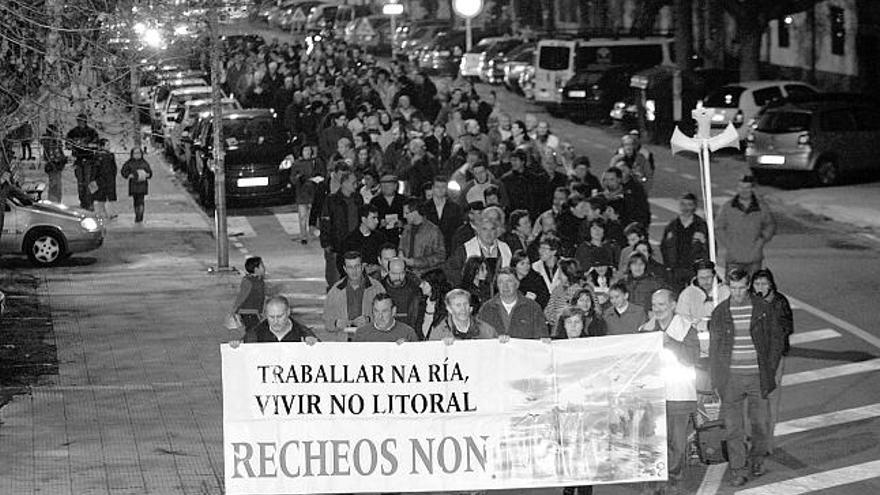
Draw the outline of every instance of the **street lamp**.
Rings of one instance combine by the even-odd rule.
[[[453,0],[453,9],[456,13],[456,14],[465,19],[466,31],[466,51],[470,51],[472,47],[472,33],[471,20],[482,12],[483,4],[483,0]]]
[[[144,44],[151,48],[156,49],[162,47],[163,43],[162,35],[158,29],[152,28],[147,28],[141,35]]]
[[[403,4],[397,3],[397,0],[391,0],[391,3],[383,4],[382,13],[390,17],[390,32],[391,56],[392,60],[396,60],[396,51],[395,47],[396,41],[396,18],[403,13],[404,9]]]

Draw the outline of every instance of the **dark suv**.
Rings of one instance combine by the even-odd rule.
[[[225,150],[226,192],[229,200],[291,200],[293,193],[289,178],[292,161],[285,158],[294,152],[295,143],[272,110],[265,109],[226,111],[222,117],[222,137]],[[214,204],[213,122],[207,122],[199,128],[199,134],[193,141],[195,165],[198,170],[198,185],[194,184],[202,204],[211,209]]]
[[[592,64],[578,72],[562,87],[562,112],[575,122],[581,123],[587,120],[606,120],[615,102],[626,96],[631,76],[640,68],[636,66],[627,64],[618,65]]]

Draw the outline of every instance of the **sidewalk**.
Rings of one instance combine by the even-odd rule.
[[[218,344],[231,338],[221,323],[241,277],[237,273],[208,275],[214,252],[209,220],[194,204],[157,155],[149,155],[154,174],[146,204],[146,225],[135,228],[126,182],[117,177],[119,199],[111,208],[121,216],[109,223],[105,245],[97,251],[75,256],[58,267],[38,271],[46,280],[44,303],[50,305],[59,365],[58,376],[48,376],[27,395],[16,396],[0,413],[0,494],[20,495],[47,493],[55,495],[108,494],[222,494],[223,479],[221,378]],[[64,204],[77,204],[72,167],[64,171]],[[41,169],[26,171],[27,180],[45,180]],[[116,155],[120,166],[124,155]]]
[[[789,191],[780,191],[770,194],[769,198],[790,206],[800,207],[814,214],[826,217],[834,221],[851,225],[862,228],[880,231],[880,182],[825,188],[802,189]]]

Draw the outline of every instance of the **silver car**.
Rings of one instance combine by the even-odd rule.
[[[47,201],[36,202],[25,191],[13,186],[5,205],[5,218],[2,233],[0,237],[0,254],[26,254],[32,263],[38,266],[51,266],[73,254],[95,250],[103,244],[105,233],[104,225],[89,212],[81,209]]]

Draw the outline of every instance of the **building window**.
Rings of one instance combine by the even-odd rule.
[[[790,47],[790,25],[792,21],[792,16],[783,16],[778,19],[777,24],[778,43],[778,47],[782,48],[786,48]]]
[[[835,55],[845,55],[845,42],[846,38],[844,9],[833,6],[829,8],[831,32],[831,52]]]

